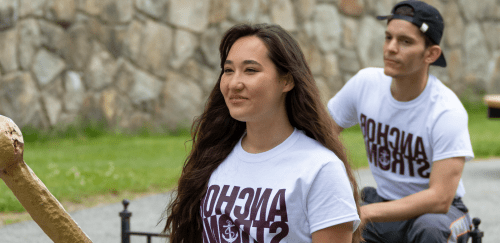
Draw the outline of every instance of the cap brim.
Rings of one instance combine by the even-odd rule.
[[[445,58],[443,53],[441,53],[441,56],[433,63],[431,65],[443,67],[446,67],[447,65]]]
[[[379,16],[375,17],[379,20],[385,20],[394,15],[392,15],[391,13],[391,15],[381,16]]]

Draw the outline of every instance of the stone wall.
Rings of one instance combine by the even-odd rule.
[[[382,56],[385,22],[376,20],[375,16],[389,13],[396,0],[0,0],[0,114],[10,117],[22,127],[27,125],[46,128],[88,120],[105,122],[112,127],[128,129],[149,125],[159,127],[189,126],[193,118],[201,112],[205,101],[219,74],[218,44],[224,31],[234,24],[244,22],[260,22],[277,23],[292,33],[303,49],[325,101],[336,93],[350,77],[363,67],[383,65]],[[500,93],[500,3],[496,0],[426,0],[442,12],[447,26],[442,44],[448,63],[448,69],[435,68],[431,71],[460,95],[466,89],[481,92]]]

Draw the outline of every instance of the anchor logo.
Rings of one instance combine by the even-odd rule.
[[[390,167],[390,155],[386,149],[385,149],[381,152],[379,152],[379,159],[378,159],[380,167],[385,170],[388,170]]]
[[[223,235],[221,236],[229,243],[235,242],[239,235],[237,229],[233,233],[232,228],[236,226],[229,220],[226,221],[227,224],[222,226],[225,228],[226,228]],[[226,239],[226,234],[229,237],[227,238]]]

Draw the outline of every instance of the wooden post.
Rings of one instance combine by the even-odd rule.
[[[65,210],[59,202],[49,191],[43,183],[23,160],[24,142],[21,131],[15,123],[9,118],[0,115],[0,177],[12,191],[17,198],[33,219],[47,235],[51,239],[56,243],[79,242],[87,243],[92,242]]]

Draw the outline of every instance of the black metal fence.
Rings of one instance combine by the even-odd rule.
[[[126,198],[122,202],[124,209],[123,211],[118,214],[121,218],[121,242],[124,243],[130,243],[130,239],[131,235],[145,236],[147,239],[147,243],[151,243],[152,237],[161,237],[166,238],[170,235],[166,234],[164,234],[145,232],[135,232],[130,230],[130,218],[133,214],[127,210],[128,204],[129,206],[129,202]]]
[[[482,237],[484,236],[484,232],[479,230],[478,227],[481,222],[482,221],[478,218],[473,218],[472,223],[473,221],[474,228],[469,234],[470,238],[472,239],[472,243],[482,243]]]
[[[147,243],[151,243],[152,237],[160,237],[167,238],[170,236],[167,234],[163,234],[144,232],[136,232],[130,231],[130,218],[133,214],[127,210],[129,202],[126,198],[122,202],[124,210],[118,214],[121,218],[121,243],[130,243],[130,236],[132,235],[147,236]],[[479,230],[478,227],[481,222],[480,218],[473,218],[472,222],[475,228],[470,230],[469,236],[473,243],[482,243],[482,237],[484,236],[484,232]]]

